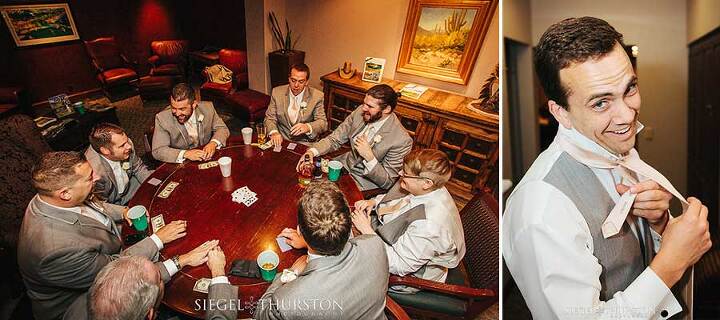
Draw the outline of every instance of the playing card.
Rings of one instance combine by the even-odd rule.
[[[194,291],[203,293],[207,294],[208,292],[209,286],[211,282],[211,279],[206,278],[202,278],[198,280],[197,280],[193,288]]]
[[[288,150],[294,150],[296,148],[297,144],[295,143],[289,143],[287,147]]]
[[[152,178],[148,180],[148,183],[154,186],[155,186],[159,185],[162,181],[156,178]]]
[[[201,170],[210,168],[215,167],[219,165],[217,161],[210,161],[208,162],[199,164],[198,167]]]
[[[277,242],[279,247],[281,250],[281,252],[285,252],[290,250],[293,248],[285,242],[287,238],[286,238],[283,236],[278,236],[276,239]]]
[[[248,207],[249,207],[258,200],[256,196],[252,196],[252,197],[247,198],[241,202],[244,204]]]
[[[276,152],[281,152],[282,148],[282,145],[278,145],[274,147],[273,151]]]
[[[165,225],[164,219],[162,214],[160,214],[151,218],[151,223],[153,231],[153,233],[154,233]]]

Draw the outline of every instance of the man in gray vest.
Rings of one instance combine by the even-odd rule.
[[[636,75],[623,46],[622,35],[606,22],[596,18],[584,17],[567,19],[553,25],[541,37],[535,53],[535,69],[548,99],[548,108],[560,125],[555,140],[536,160],[508,199],[502,227],[503,258],[536,319],[598,318],[637,319],[662,319],[675,315],[691,317],[691,295],[675,294],[670,289],[692,289],[679,279],[711,247],[706,209],[697,199],[689,198],[689,205],[680,216],[672,219],[667,211],[674,188],[655,170],[640,160],[634,147],[636,134],[643,127],[637,120],[641,102]],[[642,164],[647,171],[630,169],[629,163]],[[607,224],[617,222],[617,229]]]

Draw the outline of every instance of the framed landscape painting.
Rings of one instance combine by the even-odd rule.
[[[466,84],[478,55],[497,5],[497,0],[411,0],[408,11],[396,71],[459,84]]]
[[[0,6],[0,11],[7,26],[17,46],[25,46],[75,40],[80,39],[68,5],[64,4],[22,5],[4,6]]]

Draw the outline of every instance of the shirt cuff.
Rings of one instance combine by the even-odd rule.
[[[228,280],[227,276],[218,276],[213,278],[212,277],[210,285],[219,284],[230,284],[229,280]]]
[[[645,307],[644,310],[652,311],[655,315],[660,314],[662,317],[663,311],[667,311],[667,316],[662,318],[667,318],[682,311],[682,307],[673,295],[671,291],[649,266],[628,286],[624,292],[626,297],[638,298],[638,300],[630,301],[628,305],[636,307]]]
[[[179,271],[177,267],[174,262],[170,259],[168,260],[163,261],[163,265],[164,265],[170,277],[171,277]]]
[[[266,135],[271,136],[275,133],[279,133],[278,130],[272,130]]]
[[[315,148],[310,148],[309,150],[314,154],[314,158],[315,157],[319,156],[319,151]]]
[[[162,250],[164,248],[164,244],[163,243],[160,239],[156,234],[154,234],[150,236],[150,237],[156,245],[157,246],[159,250]]]
[[[309,132],[305,134],[309,136],[313,134],[313,129],[312,125],[306,123],[306,124],[309,128]]]
[[[219,140],[215,139],[211,139],[211,141],[216,142],[217,146],[216,149],[220,149],[223,145],[222,144]]]
[[[369,161],[363,160],[363,162],[365,166],[365,173],[368,173],[373,170],[373,169],[378,163],[377,158],[372,159],[374,160]]]
[[[181,150],[178,155],[177,159],[176,160],[177,163],[183,163],[184,161],[184,155],[186,151],[187,150]]]

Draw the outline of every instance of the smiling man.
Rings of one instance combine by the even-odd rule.
[[[132,142],[121,127],[108,123],[102,123],[95,126],[92,130],[89,137],[90,145],[85,152],[85,156],[98,177],[92,192],[110,204],[126,205],[146,178],[152,173],[137,155]]]
[[[391,87],[385,84],[380,84],[370,88],[364,98],[364,103],[357,108],[329,135],[311,146],[306,153],[312,158],[338,150],[343,144],[350,142],[351,150],[335,158],[342,163],[344,167],[350,174],[361,190],[369,190],[378,188],[389,189],[395,182],[402,167],[403,159],[411,150],[413,141],[394,112],[399,96]],[[305,157],[301,156],[298,167]]]
[[[226,125],[218,115],[211,102],[203,101],[197,102],[194,89],[186,83],[180,83],[173,88],[170,99],[170,107],[156,114],[154,132],[152,140],[152,156],[159,161],[174,163],[181,163],[186,160],[195,161],[205,161],[211,159],[216,150],[225,145],[230,133]]]
[[[584,17],[564,20],[550,27],[539,40],[534,59],[537,74],[548,98],[548,108],[560,125],[555,140],[536,160],[508,199],[503,224],[503,257],[535,319],[602,319],[609,318],[658,319],[687,314],[692,302],[688,295],[674,294],[671,289],[689,289],[680,278],[711,246],[707,220],[707,209],[697,199],[689,198],[689,205],[678,218],[670,218],[668,210],[674,188],[656,171],[642,162],[634,148],[637,133],[641,128],[638,118],[641,102],[637,76],[623,47],[622,35],[606,22],[596,18]],[[627,204],[629,214],[614,220],[620,210],[622,204]],[[618,221],[621,226],[614,228],[607,221]],[[641,164],[623,166],[618,164]]]

